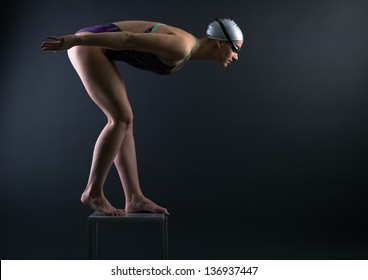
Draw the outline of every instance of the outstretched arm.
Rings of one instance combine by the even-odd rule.
[[[116,33],[109,32],[107,33],[102,33],[79,35],[68,35],[60,37],[52,36],[48,36],[47,39],[53,41],[47,41],[42,43],[41,48],[45,51],[55,51],[66,50],[75,46],[97,46],[112,49],[119,49],[124,43],[129,38],[127,32],[122,32]]]
[[[53,51],[66,50],[75,46],[95,46],[117,50],[136,50],[150,52],[175,60],[179,60],[186,56],[188,49],[192,49],[190,45],[188,48],[185,39],[177,35],[171,34],[145,33],[135,33],[123,31],[124,32],[112,32],[77,35],[68,35],[60,37],[50,36],[46,38],[53,41],[45,41],[40,47],[45,51]]]

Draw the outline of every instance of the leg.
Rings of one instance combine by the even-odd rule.
[[[139,179],[138,174],[136,154],[134,137],[133,132],[133,126],[131,125],[127,130],[123,141],[120,147],[114,160],[115,165],[119,174],[123,188],[125,196],[125,212],[149,212],[162,213],[169,214],[166,208],[163,208],[157,205],[150,200],[144,197],[140,187]],[[118,69],[114,67],[116,72],[119,77]]]
[[[104,196],[103,191],[103,185],[109,170],[118,151],[124,139],[126,132],[132,123],[132,111],[128,99],[124,83],[116,72],[112,63],[105,56],[100,48],[94,47],[77,46],[68,51],[69,58],[80,77],[88,93],[92,99],[105,114],[109,122],[102,131],[95,145],[89,179],[85,190],[81,197],[81,201],[88,206],[106,215],[122,215],[122,212],[113,207]]]
[[[132,127],[128,129],[123,142],[118,152],[114,162],[119,174],[123,187],[125,195],[125,212],[147,212],[162,213],[169,214],[166,208],[163,208],[157,205],[150,200],[145,197],[142,192],[140,187],[138,175],[137,164],[133,131]]]

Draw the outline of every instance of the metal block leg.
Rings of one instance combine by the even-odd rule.
[[[88,220],[87,225],[87,232],[88,238],[87,236],[88,242],[88,258],[91,260],[93,257],[93,233],[94,225],[92,221],[90,220]]]
[[[161,236],[162,254],[162,259],[168,259],[168,218],[166,215],[161,223]]]
[[[100,253],[101,249],[100,244],[101,246],[100,229],[100,225],[97,221],[95,224],[95,238],[96,254],[96,258],[97,260],[100,259]]]

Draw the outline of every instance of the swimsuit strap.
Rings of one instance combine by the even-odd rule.
[[[155,32],[156,28],[163,25],[167,25],[166,24],[158,23],[159,24],[155,24],[152,28],[151,26],[151,33]]]
[[[165,62],[157,55],[160,61],[169,66],[175,66],[175,68],[180,66],[189,60],[192,54],[197,48],[199,43],[198,38],[194,37],[196,41],[196,43],[192,50],[191,50],[190,54],[183,59],[182,60],[178,65],[172,65]],[[150,28],[150,33],[154,33],[157,28],[157,27],[165,25],[167,25],[162,23],[158,23],[154,25],[154,26]]]
[[[195,50],[198,46],[198,40],[195,36],[196,43],[189,55],[182,60],[185,61],[190,58],[190,57]],[[158,23],[156,24],[152,27],[150,28],[150,32],[153,33],[154,33],[157,28],[157,27],[162,26],[167,24],[159,23]]]
[[[195,45],[188,56],[185,58],[183,59],[185,60],[189,60],[194,51],[196,50],[199,44],[199,42],[198,38],[195,37],[196,43]]]

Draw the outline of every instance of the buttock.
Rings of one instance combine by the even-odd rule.
[[[79,30],[74,34],[84,33],[86,34],[91,33],[95,33],[114,32],[120,32],[121,30],[119,27],[112,23],[106,23],[108,24],[103,24],[92,26],[86,27]],[[101,48],[102,52],[106,55],[107,49]],[[112,58],[107,57],[110,59]]]
[[[121,30],[115,24],[111,23],[106,23],[108,24],[104,24],[93,26],[83,28],[77,31],[76,34],[83,32],[99,33],[110,32],[120,32]]]

